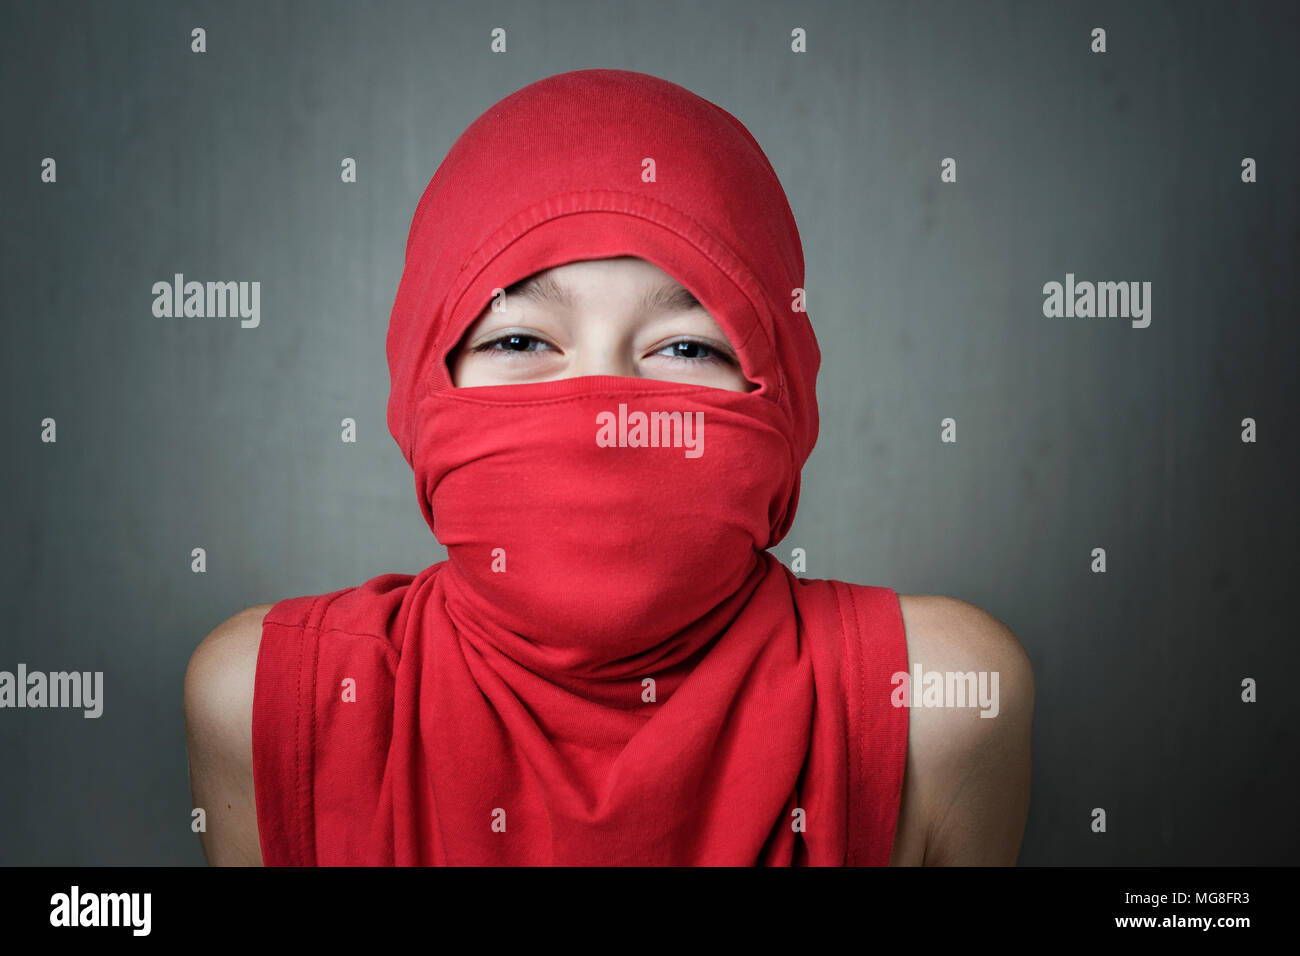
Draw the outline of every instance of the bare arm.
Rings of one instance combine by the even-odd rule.
[[[987,612],[960,600],[938,596],[900,596],[911,667],[919,662],[924,672],[998,673],[997,716],[980,717],[981,707],[912,707],[909,712],[909,735],[902,801],[891,865],[1014,865],[1019,854],[1028,812],[1030,789],[1030,735],[1034,697],[1032,665],[1021,643],[1007,627]]]
[[[265,604],[246,609],[225,621],[204,638],[192,654],[184,679],[184,709],[193,807],[206,810],[206,831],[198,835],[209,865],[263,866],[258,834],[252,772],[251,720],[255,671],[263,618],[273,605]]]

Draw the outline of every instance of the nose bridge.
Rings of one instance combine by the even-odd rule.
[[[615,310],[605,311],[597,308],[580,323],[579,333],[575,338],[576,354],[570,368],[571,373],[574,377],[586,375],[606,375],[635,377],[638,373],[629,330],[624,327]]]

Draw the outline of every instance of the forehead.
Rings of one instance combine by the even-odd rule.
[[[614,287],[636,295],[636,308],[642,312],[703,310],[703,306],[692,292],[653,263],[633,257],[619,257],[602,260],[584,260],[550,268],[527,277],[506,288],[506,295],[575,310],[590,294],[605,294]]]

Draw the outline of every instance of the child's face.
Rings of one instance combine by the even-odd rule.
[[[709,313],[672,277],[648,261],[631,257],[573,262],[541,272],[499,298],[499,311],[489,306],[469,328],[449,360],[453,384],[460,387],[526,383],[589,375],[606,375],[660,379],[747,392],[757,386],[743,377],[730,342]]]

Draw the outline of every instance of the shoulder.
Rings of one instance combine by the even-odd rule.
[[[967,664],[997,666],[1003,670],[1002,686],[1013,685],[1032,694],[1033,684],[1032,663],[1022,643],[1006,624],[983,609],[959,599],[937,595],[900,595],[898,595],[910,660],[926,658],[937,666],[964,669]],[[920,662],[928,667],[926,659]]]
[[[261,604],[246,609],[223,621],[204,637],[191,654],[184,678],[184,697],[187,720],[191,716],[202,719],[203,724],[195,729],[212,732],[227,732],[235,727],[239,707],[247,702],[251,716],[252,691],[263,620],[274,604]]]
[[[1029,743],[1034,697],[1034,680],[1031,659],[1020,641],[1005,623],[978,607],[958,599],[935,595],[898,595],[908,651],[909,740],[895,856],[899,861],[932,864],[1013,864],[1018,855],[1028,808],[1029,788]]]
[[[193,807],[204,809],[206,830],[198,835],[209,864],[260,865],[262,861],[257,831],[255,801],[252,780],[252,711],[254,686],[263,620],[274,604],[260,604],[244,610],[220,623],[200,642],[191,655],[184,678],[183,699]]]
[[[253,606],[241,611],[220,623],[200,641],[191,656],[186,676],[187,685],[194,679],[225,674],[233,663],[246,660],[250,652],[255,656],[260,641],[263,619],[275,604],[267,603]]]

